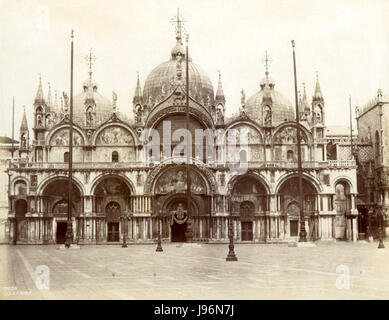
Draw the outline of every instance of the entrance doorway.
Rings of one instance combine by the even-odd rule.
[[[64,244],[66,239],[67,222],[57,222],[56,242],[58,244]]]
[[[185,203],[181,202],[179,202],[174,205],[175,209],[172,213],[171,237],[171,242],[184,242],[186,241],[186,237],[185,233],[187,230],[187,219],[188,219],[186,207]]]
[[[252,241],[253,239],[253,222],[249,221],[248,221],[243,222],[242,220],[241,225],[241,237],[242,241]]]
[[[108,234],[107,241],[110,242],[119,242],[119,222],[108,222]]]
[[[290,236],[293,237],[298,236],[298,220],[291,220],[289,221],[290,225]]]

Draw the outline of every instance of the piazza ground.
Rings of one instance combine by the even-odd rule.
[[[284,244],[242,244],[234,246],[239,262],[225,262],[228,250],[227,245],[215,244],[189,245],[168,243],[163,245],[164,252],[156,253],[154,245],[131,245],[126,248],[115,245],[82,246],[79,250],[59,250],[59,245],[20,245],[16,246],[6,245],[0,246],[0,299],[7,299],[254,299],[389,299],[389,242],[385,242],[386,249],[377,249],[377,243],[318,242],[316,247],[310,248],[289,247]],[[36,268],[41,265],[48,266],[50,273],[50,290],[38,290],[35,283],[37,277]],[[346,266],[350,273],[350,289],[337,289],[336,281],[344,273],[335,271],[340,264]]]

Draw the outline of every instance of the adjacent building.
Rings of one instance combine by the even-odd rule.
[[[358,165],[358,198],[357,207],[361,214],[361,231],[368,237],[376,238],[379,236],[378,232],[380,219],[382,216],[382,223],[385,234],[389,235],[389,144],[389,97],[384,95],[382,90],[378,90],[377,95],[362,107],[357,109],[356,115],[358,130],[358,142],[355,154]]]

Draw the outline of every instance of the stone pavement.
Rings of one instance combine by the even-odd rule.
[[[163,244],[164,253],[155,253],[155,245],[130,245],[126,248],[115,245],[82,246],[80,250],[59,250],[57,245],[40,246],[22,245],[16,246],[4,245],[0,247],[0,299],[389,299],[389,242],[385,243],[387,249],[377,249],[377,243],[318,242],[317,247],[311,248],[288,247],[284,244],[241,244],[234,246],[239,262],[225,262],[228,251],[227,245],[215,244],[204,244],[197,246],[188,246],[173,243]],[[37,278],[41,279],[36,270],[41,264],[49,267],[49,284],[50,289],[38,289],[36,285]],[[346,267],[349,272],[349,277],[344,272]],[[349,290],[346,286],[349,279]]]

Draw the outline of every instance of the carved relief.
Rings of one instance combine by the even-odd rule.
[[[171,168],[164,173],[157,181],[155,187],[155,193],[162,194],[173,192],[186,192],[187,186],[187,181],[186,172],[184,168]],[[206,193],[206,188],[204,182],[197,172],[191,170],[191,189],[192,193],[198,194],[202,194]]]
[[[103,130],[99,135],[96,140],[96,144],[99,145],[133,145],[134,143],[133,137],[132,137],[131,133],[123,128],[119,127],[108,127]]]
[[[278,131],[274,138],[274,143],[281,144],[296,144],[297,142],[297,131],[295,127],[288,126]],[[301,138],[301,143],[306,143],[307,141],[307,137],[306,139],[305,133],[300,130]]]
[[[55,133],[52,137],[50,143],[50,145],[55,146],[65,146],[69,145],[69,133],[68,129],[64,129]],[[73,130],[73,145],[76,146],[80,146],[83,144],[83,140],[81,136],[77,131]]]

